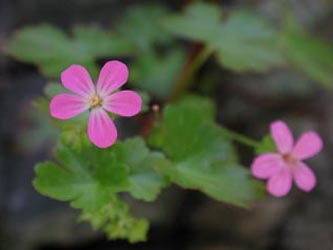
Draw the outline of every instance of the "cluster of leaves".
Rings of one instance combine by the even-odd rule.
[[[325,85],[333,85],[333,49],[329,43],[308,34],[302,29],[292,17],[288,17],[288,21],[284,25],[281,30],[277,30],[268,20],[259,14],[248,10],[236,10],[229,13],[225,17],[216,5],[207,3],[197,2],[187,7],[182,14],[176,14],[165,19],[165,27],[170,31],[186,39],[197,41],[202,43],[207,47],[211,49],[216,56],[221,66],[237,72],[252,71],[263,72],[275,66],[283,65],[287,64],[293,68],[302,72],[312,78],[316,81]]]
[[[61,71],[72,64],[80,64],[86,67],[96,76],[97,72],[96,60],[100,58],[131,57],[131,82],[134,87],[141,88],[161,99],[167,99],[185,64],[186,58],[184,51],[174,35],[193,41],[200,42],[214,54],[222,67],[238,72],[248,71],[263,72],[268,70],[275,66],[288,65],[292,68],[306,74],[317,82],[327,85],[332,85],[333,49],[329,43],[308,34],[292,18],[288,18],[283,27],[279,30],[275,27],[263,16],[258,13],[248,10],[235,10],[225,14],[218,5],[201,2],[196,2],[187,6],[183,13],[175,14],[161,6],[132,6],[117,23],[112,32],[93,26],[75,26],[69,36],[60,29],[50,25],[43,25],[27,27],[17,31],[10,40],[5,50],[6,53],[24,62],[36,64],[47,77],[58,78]]]
[[[248,206],[263,194],[262,184],[251,178],[247,169],[239,165],[234,148],[222,129],[214,121],[214,106],[209,100],[198,97],[187,97],[180,103],[169,105],[165,108],[163,113],[164,119],[158,121],[154,127],[154,131],[149,139],[150,146],[155,148],[155,152],[148,149],[143,139],[139,137],[127,139],[123,142],[118,142],[109,149],[98,149],[88,142],[84,133],[80,134],[79,147],[72,141],[62,139],[55,151],[57,163],[49,162],[38,164],[36,168],[37,176],[33,184],[40,193],[61,201],[69,201],[74,208],[83,209],[81,219],[90,221],[94,228],[104,230],[110,238],[126,238],[133,242],[145,240],[148,227],[147,219],[136,219],[130,215],[128,206],[121,198],[120,193],[126,192],[136,199],[147,201],[154,201],[162,189],[172,182],[185,188],[196,189],[217,200],[244,207]]]
[[[60,138],[55,151],[55,162],[45,162],[37,165],[34,186],[41,193],[57,200],[70,202],[71,206],[82,211],[80,219],[91,223],[94,228],[104,231],[111,239],[127,239],[132,242],[145,240],[149,224],[145,218],[136,218],[130,213],[131,209],[125,201],[124,195],[147,202],[155,201],[162,189],[173,183],[185,188],[199,190],[211,198],[238,206],[247,207],[262,196],[263,190],[261,183],[251,178],[248,169],[240,165],[235,148],[229,138],[228,131],[221,128],[215,121],[215,107],[209,99],[195,96],[183,97],[181,101],[166,105],[162,113],[156,116],[152,131],[146,140],[142,137],[130,138],[107,149],[99,149],[90,144],[86,137],[86,113],[70,120],[62,121],[49,118],[49,101],[54,95],[67,91],[59,84],[49,83],[45,88],[45,97],[35,100],[35,107],[45,115],[43,128],[56,127],[55,133]],[[132,86],[142,91],[146,102],[152,96],[162,101],[168,100],[185,66],[186,56],[178,37],[201,43],[207,52],[214,54],[221,67],[238,72],[250,71],[263,72],[275,66],[287,64],[326,85],[332,84],[333,74],[332,48],[326,43],[307,34],[294,23],[288,23],[279,31],[259,14],[242,10],[235,10],[229,13],[223,13],[219,7],[210,3],[196,2],[187,7],[183,13],[175,14],[160,6],[136,6],[128,10],[112,32],[96,27],[75,26],[70,35],[51,25],[42,25],[23,28],[15,33],[8,43],[6,50],[8,54],[24,62],[36,64],[44,75],[51,79],[58,78],[61,72],[71,64],[82,64],[96,77],[99,59],[125,57],[129,59],[130,71],[130,82]],[[257,153],[269,152],[274,150],[273,138],[267,137],[255,149]]]
[[[132,242],[143,240],[146,238],[146,234],[148,227],[148,222],[144,219],[138,219],[134,218],[129,214],[127,205],[121,199],[119,192],[127,192],[137,199],[148,201],[154,201],[162,188],[166,185],[166,181],[164,177],[153,170],[156,164],[163,159],[163,155],[149,151],[144,142],[141,138],[132,138],[123,142],[119,142],[111,148],[104,150],[95,147],[86,140],[82,139],[82,144],[80,149],[74,148],[67,144],[62,142],[57,146],[55,154],[57,163],[49,162],[41,163],[36,166],[36,172],[37,176],[34,182],[34,186],[40,193],[61,201],[70,201],[73,207],[82,209],[83,213],[81,219],[91,221],[94,228],[104,230],[110,238],[127,238]]]
[[[98,70],[97,59],[130,57],[131,79],[134,88],[139,88],[145,90],[161,99],[166,99],[183,67],[185,60],[185,53],[175,41],[175,38],[168,32],[161,32],[162,26],[162,22],[157,21],[163,19],[170,13],[167,9],[161,6],[135,6],[129,9],[124,15],[122,19],[117,21],[116,28],[111,32],[107,31],[99,27],[93,26],[75,26],[69,36],[59,28],[46,24],[35,26],[26,27],[19,30],[13,35],[5,49],[5,53],[21,61],[34,64],[38,66],[44,75],[53,79],[58,79],[61,72],[71,64],[79,64],[85,66],[92,75],[92,76],[97,77]],[[157,20],[153,22],[150,20]]]
[[[39,67],[42,73],[49,77],[58,78],[61,72],[67,67],[72,64],[80,64],[86,67],[94,75],[98,73],[98,68],[95,62],[96,58],[103,56],[122,56],[131,54],[135,51],[135,47],[125,39],[110,33],[98,27],[93,27],[77,26],[73,28],[73,33],[72,37],[68,37],[62,30],[53,26],[46,24],[36,26],[26,27],[16,32],[10,41],[6,50],[8,54],[13,56],[22,61],[35,64]]]

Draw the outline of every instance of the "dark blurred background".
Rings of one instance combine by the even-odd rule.
[[[134,213],[148,216],[152,223],[148,242],[132,245],[124,241],[107,241],[104,236],[92,230],[88,224],[75,222],[78,212],[68,207],[67,203],[57,202],[37,194],[31,184],[34,174],[33,169],[36,162],[51,157],[53,143],[52,136],[47,137],[48,128],[36,132],[35,122],[30,112],[32,99],[41,95],[45,80],[38,72],[36,67],[18,62],[11,58],[0,55],[0,220],[0,250],[45,250],[170,249],[211,250],[245,250],[254,249],[277,250],[333,250],[333,163],[332,159],[333,145],[333,92],[304,78],[281,69],[265,74],[233,74],[217,68],[214,77],[225,82],[215,94],[216,100],[219,104],[219,121],[239,131],[258,139],[267,132],[270,121],[279,118],[286,120],[298,135],[305,130],[313,129],[319,132],[325,140],[325,149],[321,154],[309,162],[318,177],[318,185],[312,193],[306,194],[294,189],[288,196],[280,199],[268,197],[249,210],[245,210],[214,201],[195,191],[185,191],[175,187],[165,191],[155,203],[149,204],[130,201]],[[130,6],[148,1],[111,0],[3,0],[0,3],[0,46],[3,46],[6,40],[15,30],[31,24],[48,23],[54,24],[67,30],[75,23],[109,25]],[[292,13],[312,32],[333,41],[333,0],[292,0]],[[277,13],[277,0],[225,0],[216,2],[227,8],[248,7],[255,8],[275,20]],[[188,1],[149,1],[153,3],[161,3],[177,10]],[[240,147],[244,164],[249,165],[253,156],[250,150]],[[34,139],[27,142],[22,138],[35,129]],[[42,141],[38,142],[39,133],[43,133]],[[207,64],[215,65],[212,60]],[[38,141],[37,146],[31,143]]]

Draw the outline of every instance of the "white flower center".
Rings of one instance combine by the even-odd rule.
[[[96,95],[92,95],[89,99],[88,101],[90,108],[92,108],[101,107],[102,105],[102,101],[101,97],[95,94]]]

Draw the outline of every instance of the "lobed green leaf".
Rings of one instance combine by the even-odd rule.
[[[167,184],[165,178],[154,171],[156,160],[165,158],[160,154],[151,153],[147,148],[144,142],[141,138],[128,139],[124,142],[118,142],[112,147],[108,149],[100,149],[95,147],[89,143],[82,143],[80,149],[64,144],[58,144],[55,155],[58,163],[47,162],[36,165],[36,177],[33,183],[36,190],[45,195],[61,201],[69,201],[74,208],[82,209],[84,218],[90,220],[93,226],[98,228],[101,223],[103,224],[103,230],[112,238],[127,238],[131,241],[137,241],[144,240],[148,227],[147,221],[143,219],[135,219],[129,215],[127,205],[118,199],[117,193],[122,192],[128,192],[135,198],[147,201],[153,201],[158,195],[163,187]],[[115,209],[114,213],[103,214],[104,209]],[[123,227],[119,229],[119,224]]]
[[[98,57],[105,56],[116,56],[132,54],[135,50],[135,47],[125,39],[118,36],[114,36],[107,32],[97,27],[88,27],[78,26],[74,28],[73,37],[68,36],[58,28],[54,26],[44,24],[42,25],[25,27],[17,31],[9,40],[6,48],[6,52],[17,59],[24,62],[36,64],[44,75],[51,77],[58,78],[61,72],[71,64],[79,64],[85,66],[92,75],[96,78],[98,70],[95,61]]]
[[[201,191],[215,199],[236,205],[245,207],[250,205],[252,201],[260,197],[263,192],[262,185],[257,181],[251,178],[248,170],[239,166],[234,150],[224,131],[214,123],[213,106],[207,99],[196,98],[196,102],[193,101],[194,97],[184,100],[180,103],[167,106],[164,111],[164,119],[160,127],[160,137],[159,144],[154,146],[161,147],[168,157],[168,160],[164,159],[156,160],[156,169],[169,177],[171,181],[185,188],[196,189]]]
[[[178,35],[186,38],[204,43],[207,47],[212,48],[220,64],[229,69],[240,72],[247,71],[255,71],[259,72],[266,71],[272,67],[277,65],[281,65],[284,61],[277,43],[277,36],[275,30],[263,17],[258,14],[242,10],[237,10],[230,13],[231,14],[222,20],[222,13],[219,6],[213,4],[197,2],[188,6],[185,10],[183,14],[173,15],[165,20],[165,26],[172,32]]]

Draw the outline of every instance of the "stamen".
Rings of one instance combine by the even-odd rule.
[[[297,159],[295,159],[292,155],[288,154],[284,154],[286,155],[283,155],[283,160],[288,163],[293,165],[297,163]]]
[[[94,108],[99,107],[102,105],[102,100],[98,95],[95,95],[91,96],[88,102],[90,106],[90,108]]]

